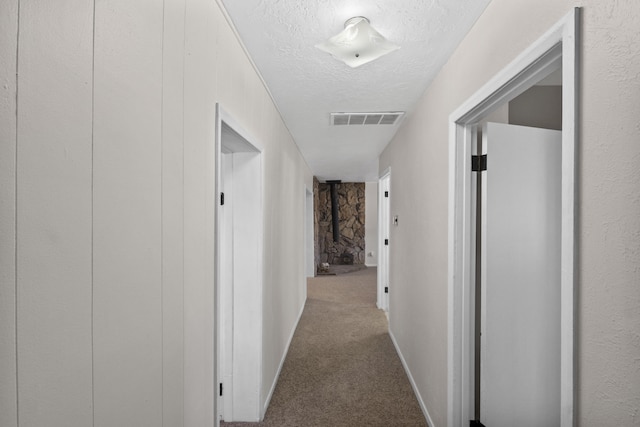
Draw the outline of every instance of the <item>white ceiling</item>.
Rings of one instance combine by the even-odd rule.
[[[321,181],[339,179],[348,182],[376,181],[378,177],[378,156],[392,139],[402,122],[395,125],[330,126],[330,112],[362,112],[405,111],[409,114],[429,84],[491,0],[222,0],[226,9],[251,57],[266,83],[286,124],[312,171]],[[353,69],[313,46],[344,30],[344,21],[355,16],[366,16],[377,31],[402,48],[377,60]]]

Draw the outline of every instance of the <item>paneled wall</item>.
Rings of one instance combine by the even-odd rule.
[[[158,2],[132,2],[123,0],[95,3],[93,107],[93,305],[94,393],[94,418],[105,424],[149,423],[159,425],[162,421],[162,320],[162,44],[163,5]]]
[[[93,238],[92,215],[92,142],[93,4],[89,0],[63,4],[22,1],[19,6],[18,26],[17,97],[16,228],[16,261],[18,417],[21,425],[86,425],[92,422],[92,244]],[[67,421],[69,412],[74,413],[73,419]]]
[[[261,406],[265,403],[304,300],[304,232],[303,227],[304,185],[311,186],[312,177],[269,95],[218,3],[206,0],[124,1],[64,0],[51,3],[34,0],[6,0],[0,4],[0,426],[43,426],[195,426],[214,425],[214,270],[215,106],[218,102],[265,145],[265,306]]]
[[[0,76],[0,425],[15,426],[17,422],[16,334],[16,154],[17,126],[16,107],[17,81],[16,77],[17,65],[17,54],[18,0],[0,1]]]

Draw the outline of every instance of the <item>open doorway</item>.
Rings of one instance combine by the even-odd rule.
[[[254,140],[218,105],[217,110],[216,152],[217,170],[216,186],[218,197],[216,212],[216,281],[215,285],[216,317],[216,381],[218,393],[216,424],[220,421],[258,421],[260,416],[259,394],[261,377],[262,337],[262,269],[263,258],[262,169],[261,150]]]
[[[474,419],[486,425],[501,425],[495,420],[502,419],[505,425],[518,424],[524,419],[535,420],[534,425],[560,425],[560,221],[562,98],[562,72],[560,68],[490,114],[471,130],[477,134],[477,160],[482,160],[473,172],[472,183],[475,188],[475,232],[476,268],[474,274],[475,290],[475,358],[472,368],[474,375]],[[509,405],[502,404],[509,399],[515,401]],[[526,368],[536,364],[536,371]]]
[[[449,369],[448,373],[449,397],[449,427],[465,425],[471,421],[479,425],[514,425],[507,419],[522,407],[523,396],[515,392],[513,405],[502,396],[501,407],[510,409],[496,418],[489,401],[504,378],[527,371],[518,387],[540,396],[540,384],[535,383],[531,363],[519,358],[524,364],[508,373],[504,365],[494,364],[494,373],[486,370],[496,360],[490,351],[501,353],[508,360],[507,349],[495,347],[487,330],[494,323],[512,326],[522,320],[516,327],[524,335],[535,332],[526,326],[536,322],[509,317],[530,300],[516,301],[504,288],[496,294],[488,295],[487,273],[493,271],[504,272],[507,268],[503,265],[497,270],[487,263],[488,246],[498,233],[508,229],[494,213],[508,211],[494,207],[486,200],[487,186],[497,189],[497,183],[509,183],[513,178],[495,175],[493,184],[471,170],[492,165],[492,157],[483,157],[487,144],[491,151],[500,152],[500,143],[485,142],[502,132],[499,126],[484,127],[483,144],[477,145],[482,122],[509,102],[560,68],[562,79],[562,129],[559,143],[550,142],[551,151],[539,161],[558,164],[556,172],[530,177],[536,186],[553,174],[559,175],[550,186],[557,194],[557,208],[552,208],[555,224],[548,233],[558,241],[547,246],[558,250],[549,256],[557,266],[552,273],[557,279],[557,285],[549,286],[557,307],[549,317],[551,325],[545,330],[557,335],[558,348],[548,350],[553,354],[553,365],[539,368],[558,382],[555,396],[550,401],[554,421],[518,420],[517,425],[556,425],[569,426],[573,425],[574,353],[573,348],[574,326],[573,316],[574,298],[574,165],[576,134],[576,113],[577,25],[579,10],[575,9],[529,48],[450,116],[450,172],[449,323]],[[507,143],[506,160],[502,164],[525,175],[539,164],[507,151],[514,147]],[[487,229],[486,203],[494,214],[495,230]],[[490,318],[497,313],[496,296],[511,313],[500,311],[498,321]],[[484,203],[480,222],[476,222],[476,206],[480,198]],[[485,234],[477,246],[476,235],[481,228]],[[513,346],[516,339],[506,339],[500,345]],[[513,200],[508,197],[496,206],[508,206]],[[536,213],[533,223],[542,224],[541,213]],[[508,244],[498,240],[498,249],[506,249]],[[555,198],[547,190],[542,189],[543,197]],[[526,266],[535,269],[535,263],[526,261]],[[517,297],[527,299],[526,293],[519,292]],[[510,197],[522,196],[516,189]],[[523,190],[526,202],[529,190]],[[536,209],[539,204],[533,203],[528,206]],[[491,413],[491,422],[483,418]],[[505,213],[512,218],[518,213]],[[517,246],[522,240],[509,243]]]

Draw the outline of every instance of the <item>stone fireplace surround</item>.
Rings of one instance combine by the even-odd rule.
[[[336,190],[338,194],[339,227],[340,235],[338,242],[333,242],[330,184],[321,183],[314,177],[314,221],[315,257],[316,271],[320,263],[326,262],[332,265],[348,264],[352,256],[353,264],[364,264],[365,260],[365,183],[342,183],[336,184]]]

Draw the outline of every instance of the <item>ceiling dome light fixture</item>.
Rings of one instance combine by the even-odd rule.
[[[388,41],[370,25],[370,21],[366,17],[359,16],[351,18],[345,22],[345,29],[340,33],[323,43],[315,45],[315,47],[330,54],[335,58],[344,62],[350,67],[355,68],[379,58],[384,55],[400,48],[400,47]]]

